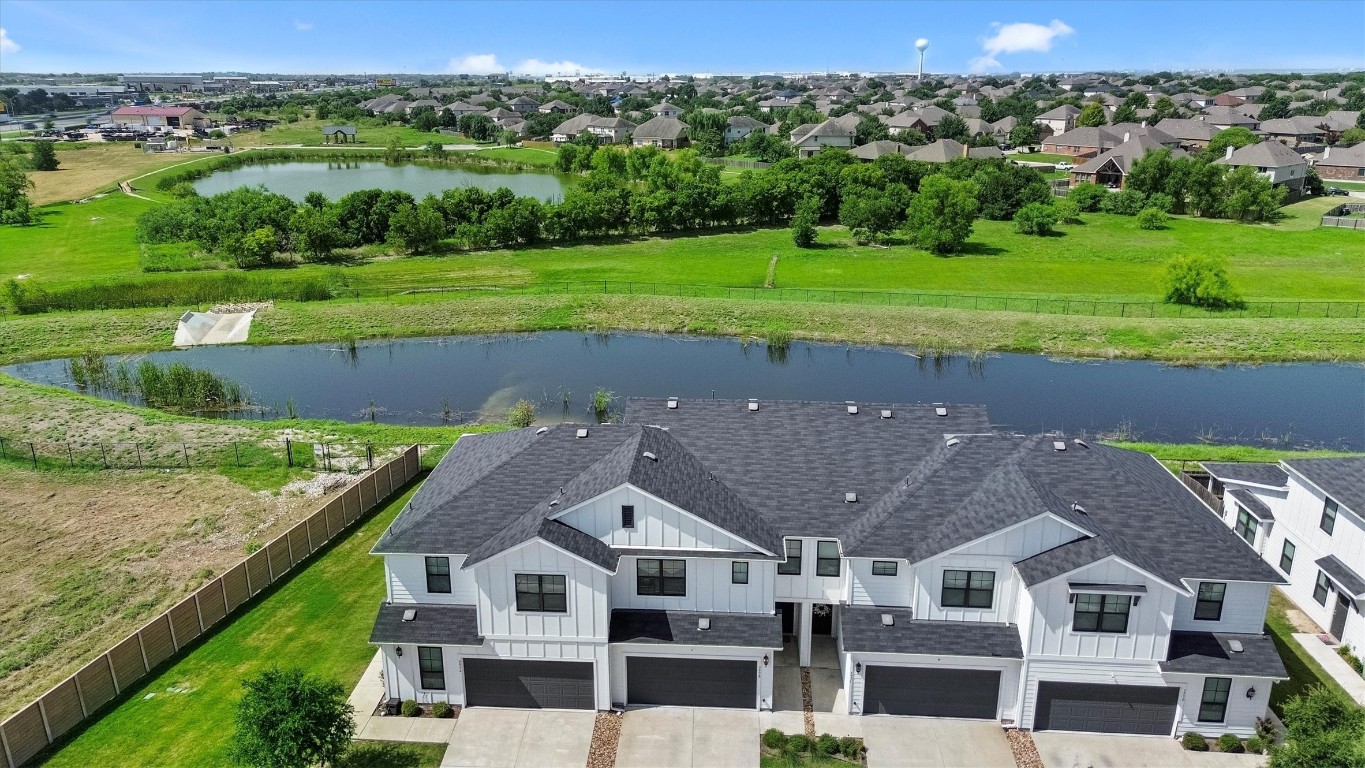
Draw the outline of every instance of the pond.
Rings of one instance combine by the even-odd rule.
[[[726,338],[549,332],[534,334],[433,338],[352,344],[205,347],[140,356],[162,364],[177,362],[213,371],[241,383],[266,417],[283,415],[291,402],[299,416],[421,425],[497,419],[520,397],[536,402],[541,421],[592,420],[590,398],[598,387],[614,392],[618,412],[626,396],[983,403],[997,428],[1028,432],[1059,429],[1072,433],[1174,442],[1250,443],[1275,446],[1365,448],[1365,366],[1354,364],[1299,364],[1215,367],[1175,367],[1140,361],[1067,361],[1017,354],[924,359],[906,350],[792,342],[784,353]],[[75,389],[65,360],[10,365],[4,372],[25,379]]]
[[[520,197],[533,197],[542,201],[559,201],[562,197],[566,181],[552,173],[481,168],[468,166],[434,166],[418,164],[389,165],[379,161],[327,161],[292,161],[249,164],[236,169],[219,171],[194,182],[193,186],[200,195],[208,196],[247,186],[260,186],[300,203],[310,191],[318,191],[335,200],[351,192],[366,189],[404,190],[419,200],[429,193],[439,196],[445,189],[475,186],[491,191],[504,186]]]

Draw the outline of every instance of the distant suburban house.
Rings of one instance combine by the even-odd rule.
[[[528,114],[537,112],[540,108],[540,104],[531,98],[524,96],[520,96],[508,102],[508,106],[514,111],[520,114]]]
[[[457,101],[439,108],[450,113],[457,119],[466,115],[481,114],[487,114],[488,110],[484,107],[461,101]]]
[[[746,115],[736,115],[728,118],[723,142],[726,146],[742,140],[755,130],[761,130],[767,127],[765,123]]]
[[[1275,185],[1283,185],[1294,191],[1301,191],[1308,168],[1308,162],[1296,152],[1278,141],[1264,141],[1235,149],[1228,146],[1225,156],[1214,162],[1235,167],[1249,166],[1268,179]]]
[[[1104,127],[1080,127],[1046,138],[1041,146],[1044,153],[1067,155],[1077,159],[1093,157],[1123,142],[1123,138]]]
[[[151,127],[191,128],[208,126],[209,121],[207,115],[191,107],[137,106],[124,106],[116,109],[111,113],[112,122],[118,125],[133,125]]]
[[[1061,134],[1071,130],[1075,125],[1075,121],[1081,110],[1073,105],[1069,104],[1063,104],[1038,116],[1034,122],[1047,133],[1052,135]]]
[[[333,143],[354,143],[357,138],[357,130],[355,126],[351,125],[329,125],[322,128],[322,132],[324,139]]]
[[[665,102],[649,107],[649,112],[655,116],[662,117],[679,118],[682,114],[682,110],[675,105],[667,102]]]
[[[579,111],[576,107],[560,100],[553,100],[538,107],[538,112],[543,113],[569,114]]]
[[[790,136],[790,142],[796,149],[799,157],[809,157],[826,147],[853,148],[855,132],[853,128],[849,128],[833,118],[818,124],[804,124],[792,130]]]
[[[677,118],[663,117],[655,117],[637,126],[632,135],[632,142],[634,146],[654,146],[664,149],[674,149],[684,147],[689,143],[687,125]]]
[[[1133,136],[1117,146],[1098,155],[1073,169],[1070,174],[1070,184],[1073,186],[1079,183],[1089,182],[1116,189],[1124,189],[1127,177],[1135,163],[1151,152],[1170,148],[1150,136]],[[1178,149],[1170,150],[1174,156],[1186,156],[1185,151]]]
[[[874,161],[884,155],[894,154],[909,155],[918,147],[888,140],[877,140],[855,148],[850,153],[855,157],[863,161],[869,162]]]
[[[1306,144],[1323,144],[1327,132],[1319,126],[1323,118],[1308,116],[1298,116],[1267,120],[1261,124],[1260,130],[1268,137],[1294,148]]]
[[[1348,148],[1338,147],[1326,147],[1314,167],[1321,178],[1348,181],[1365,181],[1365,142]]]
[[[1260,125],[1259,119],[1245,114],[1237,109],[1230,107],[1213,106],[1205,109],[1200,118],[1220,129],[1224,129],[1232,127],[1242,127],[1253,131],[1258,129]]]
[[[419,99],[419,100],[407,103],[405,110],[406,114],[410,115],[418,109],[422,107],[427,107],[435,111],[442,109],[442,106],[439,101],[432,99]]]
[[[951,139],[940,139],[925,145],[913,148],[907,155],[909,159],[922,162],[937,163],[946,163],[959,158],[994,159],[1003,157],[1003,153],[996,146],[978,147],[970,147]]]
[[[1203,120],[1169,118],[1159,122],[1156,127],[1165,133],[1175,138],[1181,148],[1192,152],[1202,150],[1207,147],[1212,139],[1221,129]]]
[[[597,137],[600,144],[613,143],[623,143],[637,127],[635,123],[619,117],[598,117],[589,123],[586,130]]]
[[[931,127],[925,119],[913,110],[906,110],[883,120],[890,134],[894,135],[900,132],[915,130],[927,136],[932,132]]]

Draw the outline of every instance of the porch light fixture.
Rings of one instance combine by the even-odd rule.
[[[395,652],[397,656],[401,657],[403,654],[403,650],[401,646],[396,646],[395,648]]]
[[[862,673],[862,666],[861,662],[859,662],[855,664],[855,671],[858,675]]]
[[[769,665],[769,657],[766,653],[762,658],[762,662],[765,667]]]
[[[1253,699],[1256,695],[1256,689],[1253,687],[1249,687],[1246,692],[1246,697],[1249,699]]]

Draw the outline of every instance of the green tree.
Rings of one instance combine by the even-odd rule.
[[[427,106],[422,106],[413,111],[409,118],[409,122],[412,127],[420,131],[427,132],[433,131],[442,126],[442,118],[433,107]]]
[[[1360,143],[1365,142],[1365,128],[1357,127],[1354,126],[1341,133],[1337,145],[1343,147],[1350,147]]]
[[[1098,212],[1110,194],[1107,189],[1097,184],[1089,182],[1082,182],[1074,186],[1069,190],[1067,199],[1075,203],[1081,212]]]
[[[1112,120],[1114,124],[1125,123],[1133,123],[1138,122],[1138,117],[1136,109],[1126,104],[1117,107]]]
[[[458,123],[459,130],[467,136],[477,141],[490,141],[496,133],[497,128],[492,119],[482,114],[468,114],[460,117]]]
[[[1238,308],[1244,304],[1230,283],[1226,270],[1222,264],[1211,258],[1199,255],[1176,257],[1168,262],[1165,283],[1165,301],[1169,303],[1182,304],[1213,309]]]
[[[347,751],[354,734],[353,707],[347,703],[347,692],[340,683],[309,675],[300,669],[271,668],[242,681],[246,692],[238,705],[235,731],[230,747],[231,758],[235,764],[257,768],[307,768],[314,765],[335,763]]]
[[[1096,127],[1106,125],[1108,122],[1106,111],[1102,104],[1092,102],[1084,106],[1077,117],[1076,122],[1076,127]]]
[[[815,244],[817,236],[816,224],[818,224],[822,203],[818,197],[808,196],[798,201],[791,223],[791,230],[794,244],[801,248],[809,248]]]
[[[970,130],[963,119],[954,114],[944,116],[932,130],[936,139],[952,139],[965,144],[971,137]]]
[[[876,243],[882,241],[903,223],[908,200],[912,195],[904,185],[895,184],[883,189],[864,189],[855,194],[845,194],[839,210],[839,222],[849,229],[855,240],[860,243]]]
[[[724,135],[727,125],[727,117],[724,113],[701,110],[694,110],[686,115],[685,121],[688,126],[688,134],[691,145],[703,156],[718,157],[724,155]]]
[[[408,159],[409,153],[401,145],[398,138],[394,136],[387,143],[384,155],[385,162],[393,164],[404,162]]]
[[[445,220],[442,214],[439,200],[429,194],[419,205],[404,205],[395,210],[390,219],[389,238],[401,247],[414,254],[418,254],[430,251],[445,235]]]
[[[1267,120],[1286,118],[1290,116],[1290,109],[1291,99],[1288,97],[1273,97],[1269,100],[1264,102],[1261,110],[1258,114],[1258,119],[1263,122]]]
[[[60,164],[55,151],[55,143],[47,141],[37,141],[32,146],[31,164],[34,171],[56,171]]]
[[[505,146],[510,147],[519,142],[520,141],[520,137],[517,132],[509,129],[501,131],[498,137],[500,142]]]
[[[910,203],[907,214],[906,230],[916,246],[939,254],[959,252],[971,234],[978,207],[977,199],[978,189],[972,182],[953,180],[941,174],[935,174],[926,178],[920,183],[919,192]]]
[[[33,183],[17,163],[8,158],[0,156],[0,224],[22,225],[31,223],[32,217],[27,192],[33,187]]]
[[[864,115],[855,129],[855,144],[861,146],[876,141],[889,139],[889,130],[885,123],[871,115]]]
[[[1165,212],[1158,208],[1154,207],[1148,207],[1141,210],[1138,214],[1136,218],[1139,227],[1144,230],[1157,230],[1164,229],[1168,218]]]
[[[1038,140],[1038,126],[1031,122],[1019,122],[1010,132],[1008,138],[1010,144],[1015,147],[1022,147],[1036,144]]]
[[[1060,218],[1058,213],[1052,205],[1034,202],[1023,206],[1013,216],[1014,229],[1018,233],[1026,235],[1046,236],[1052,234]]]
[[[1156,122],[1172,117],[1176,114],[1176,108],[1173,100],[1166,96],[1160,96],[1152,106],[1154,111],[1153,118]]]
[[[427,158],[434,160],[443,160],[448,156],[443,143],[438,141],[431,141],[426,146],[424,152]]]
[[[319,260],[328,258],[334,249],[340,245],[340,229],[334,210],[321,210],[304,205],[295,211],[289,223],[289,230],[295,251],[309,254]]]
[[[1246,128],[1238,126],[1221,130],[1213,136],[1203,154],[1210,159],[1217,159],[1224,156],[1227,147],[1239,148],[1260,142],[1261,138]]]
[[[273,227],[265,226],[246,233],[241,236],[232,238],[225,242],[224,249],[234,260],[239,268],[247,268],[270,264],[278,247],[278,237]]]
[[[1221,210],[1227,217],[1243,222],[1256,222],[1274,219],[1287,194],[1286,188],[1272,185],[1269,179],[1256,172],[1255,168],[1248,166],[1240,166],[1224,174],[1221,195]]]
[[[1285,740],[1270,749],[1269,768],[1365,768],[1365,711],[1337,691],[1323,687],[1312,687],[1306,694],[1294,697],[1284,704]]]

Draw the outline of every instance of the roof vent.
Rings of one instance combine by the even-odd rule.
[[[1088,449],[1090,448],[1089,444],[1084,441],[1080,439],[1073,439],[1073,443],[1084,448]]]
[[[948,412],[946,407],[940,406],[936,406],[935,411],[936,415],[940,417],[946,417]]]
[[[1231,639],[1229,642],[1229,648],[1234,653],[1243,653],[1244,648],[1240,640],[1236,639]]]
[[[535,434],[539,435],[547,432],[549,427],[542,426],[536,430]]]
[[[658,462],[658,457],[654,453],[647,451],[641,455],[645,458],[651,461]]]
[[[894,625],[894,615],[890,613],[882,613],[881,616],[881,622],[883,626],[889,627]]]
[[[1066,445],[1065,441],[1059,441],[1053,441],[1053,447],[1055,451],[1062,452],[1066,450]]]
[[[954,446],[960,444],[961,441],[955,437],[951,437],[946,440],[946,446]]]
[[[674,397],[670,397],[667,401],[667,409],[677,409],[679,404],[678,398]]]
[[[702,631],[710,630],[711,626],[711,621],[709,617],[700,617],[698,620],[698,629]]]
[[[750,399],[748,402],[748,411],[755,412],[759,410],[759,403],[757,399]]]
[[[549,502],[549,507],[553,507],[557,506],[560,502],[558,499],[556,499]]]
[[[884,409],[880,411],[880,419],[893,419],[893,411],[889,409]]]
[[[1087,515],[1087,511],[1077,502],[1073,502],[1071,506],[1072,511],[1076,512],[1080,514]]]
[[[846,492],[845,495],[845,503],[857,503],[857,494],[853,492]]]
[[[402,622],[411,622],[415,620],[416,614],[416,609],[408,609],[403,612],[402,618]]]
[[[858,405],[852,403],[848,403],[846,407],[847,413],[851,415],[856,415],[859,411]]]
[[[589,433],[588,429],[584,428],[577,429],[576,436],[578,438],[587,438]]]

